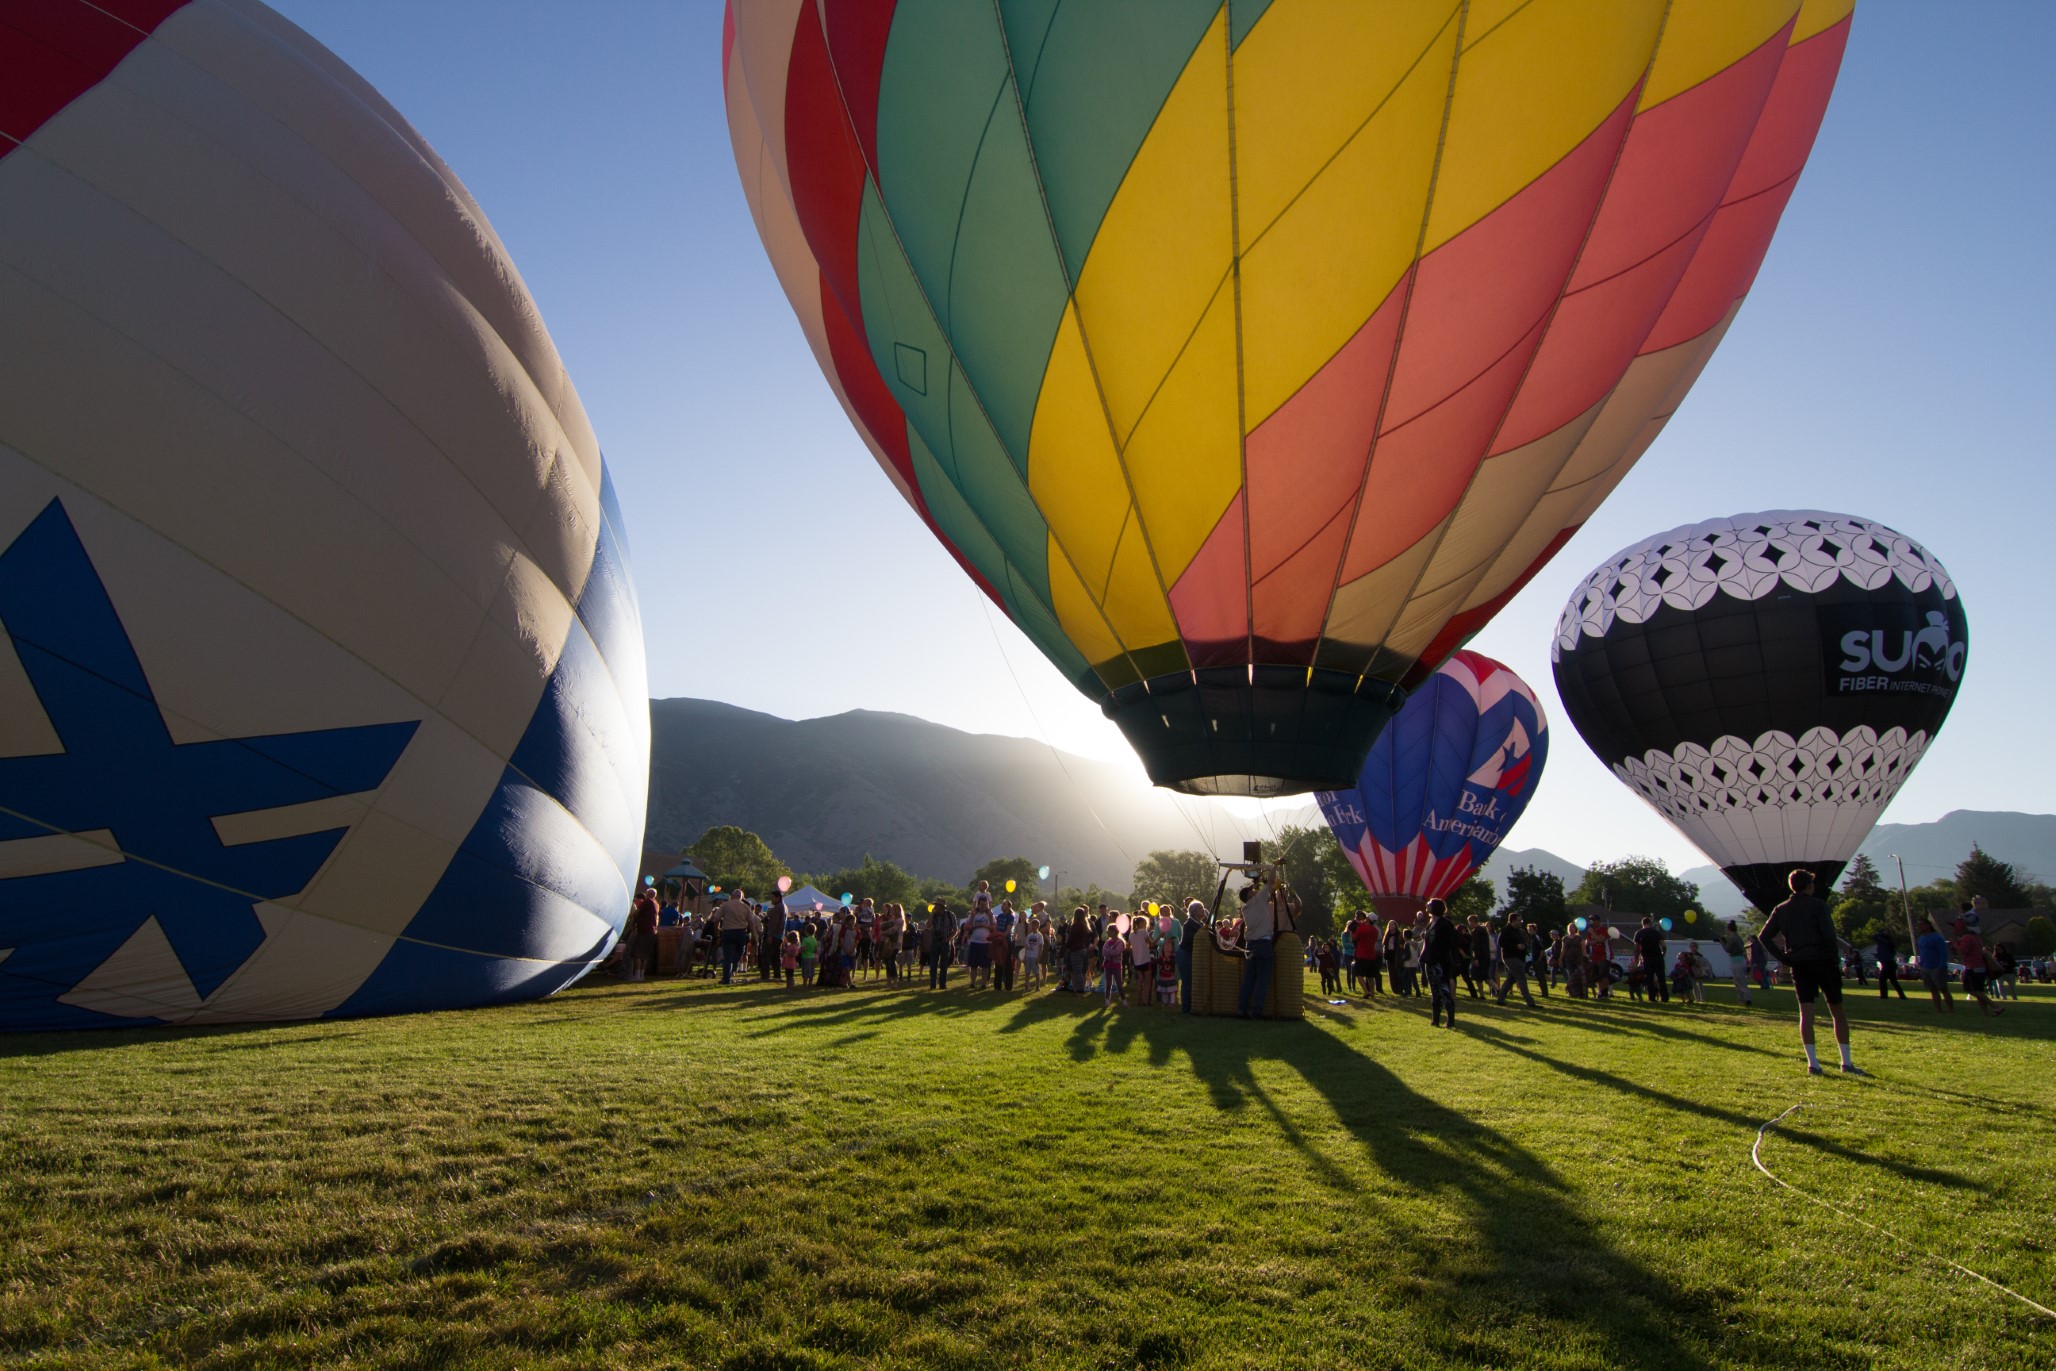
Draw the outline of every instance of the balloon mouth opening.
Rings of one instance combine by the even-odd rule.
[[[1122,730],[1155,784],[1193,795],[1270,797],[1355,787],[1370,747],[1406,699],[1404,690],[1390,682],[1327,669],[1263,665],[1211,667],[1157,676],[1121,687],[1105,700],[1102,712]]]

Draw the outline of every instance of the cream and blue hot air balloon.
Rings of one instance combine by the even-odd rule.
[[[250,0],[46,0],[8,7],[0,34],[0,607],[0,1031],[350,1015],[473,1005],[546,994],[579,977],[616,940],[640,857],[649,739],[643,647],[620,517],[596,438],[520,277],[472,197],[407,122],[354,72],[292,25]]]

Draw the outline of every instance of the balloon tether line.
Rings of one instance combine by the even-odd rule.
[[[1799,1197],[1848,1219],[1920,1255],[1926,1256],[2001,1292],[2024,1304],[2044,1317],[2056,1319],[2056,1311],[1960,1263],[1924,1248],[1834,1203],[1802,1190],[1772,1173],[1761,1161],[1760,1151],[1766,1132],[1806,1105],[1800,1101],[1760,1126],[1750,1152],[1752,1163],[1766,1177]]]

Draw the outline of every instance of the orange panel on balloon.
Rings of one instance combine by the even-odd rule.
[[[1248,661],[1247,567],[1244,542],[1244,496],[1238,494],[1168,595],[1187,652],[1196,666],[1229,664]]]

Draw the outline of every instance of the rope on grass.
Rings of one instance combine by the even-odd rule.
[[[1793,1105],[1760,1126],[1751,1151],[1751,1159],[1757,1170],[1775,1183],[1810,1202],[1840,1215],[1920,1255],[1926,1256],[2001,1292],[2024,1304],[2044,1317],[2056,1319],[2055,1311],[1964,1265],[1923,1248],[1843,1207],[1802,1190],[1772,1173],[1761,1161],[1760,1150],[1767,1131],[1806,1105],[1802,1102]]]

